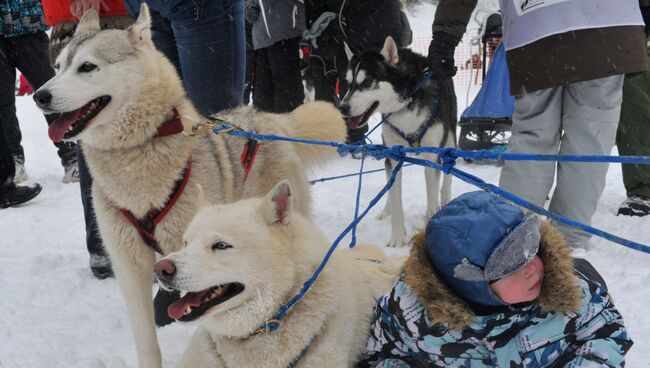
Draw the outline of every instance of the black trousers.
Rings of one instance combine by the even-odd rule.
[[[14,156],[24,159],[24,152],[21,144],[22,136],[16,114],[15,99],[16,68],[24,75],[35,91],[55,75],[54,71],[50,64],[48,51],[49,47],[48,36],[43,32],[13,37],[0,37],[0,124],[5,133],[7,141]],[[60,142],[55,144],[58,150],[58,154],[63,164],[76,161],[76,152],[73,143]],[[58,116],[56,115],[45,115],[46,120],[49,126]]]
[[[255,50],[255,77],[254,82],[253,105],[261,111],[281,113],[291,111],[304,102],[304,91],[300,69],[299,46],[299,38],[279,41],[266,48]]]
[[[5,186],[13,181],[15,173],[15,166],[13,156],[10,149],[4,133],[4,129],[0,129],[0,195],[3,195],[3,190]]]
[[[100,236],[93,205],[92,200],[91,185],[92,187],[92,178],[86,163],[84,155],[81,148],[81,144],[77,144],[77,153],[80,185],[80,189],[86,229],[86,243],[88,251],[90,255],[107,256],[102,240]]]

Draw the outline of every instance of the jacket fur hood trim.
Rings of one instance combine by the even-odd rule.
[[[429,319],[432,324],[447,324],[450,328],[462,329],[468,326],[471,320],[475,315],[468,303],[454,293],[439,277],[425,253],[424,231],[420,231],[412,238],[412,248],[404,268],[403,279],[418,297],[419,302],[427,309]],[[580,306],[580,291],[577,279],[573,272],[573,263],[568,245],[559,233],[547,221],[540,225],[541,240],[538,254],[544,263],[544,277],[541,294],[536,301],[542,308],[542,312],[553,312],[566,313],[577,310]]]

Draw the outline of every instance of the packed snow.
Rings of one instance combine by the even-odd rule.
[[[0,302],[0,367],[66,367],[117,368],[137,366],[136,353],[123,299],[114,278],[101,281],[94,278],[90,271],[85,243],[85,231],[78,184],[62,184],[63,171],[53,145],[47,138],[46,122],[29,97],[18,97],[17,109],[22,129],[29,183],[39,182],[45,188],[37,198],[20,207],[0,210],[0,289],[4,295]],[[603,275],[635,343],[627,358],[627,367],[650,367],[650,299],[648,267],[650,256],[595,237],[586,256]],[[312,187],[314,219],[329,239],[335,239],[353,218],[357,179],[352,177],[316,184]],[[620,165],[611,165],[605,190],[593,221],[594,226],[640,243],[650,244],[650,219],[616,216],[617,207],[625,198]],[[425,198],[424,176],[421,167],[406,167],[404,171],[403,190],[407,229],[411,235],[424,224]],[[172,367],[179,358],[196,326],[175,323],[158,330],[165,367]],[[384,204],[383,199],[358,226],[358,242],[382,246],[386,245],[390,230],[389,221],[374,220]],[[360,161],[349,158],[341,158],[309,175],[315,178],[358,172]],[[380,172],[364,176],[361,203],[363,209],[385,183],[384,173]],[[459,162],[457,167],[494,184],[498,183],[499,167],[491,165],[478,165]],[[411,17],[416,34],[427,34],[433,11],[430,5],[422,5]],[[468,184],[455,180],[452,186],[453,197],[476,189]],[[460,112],[464,106],[466,89],[462,86],[457,89]],[[383,168],[383,163],[366,159],[366,170]],[[388,250],[392,254],[407,254],[408,249]],[[379,142],[379,136],[376,132],[372,138]],[[341,245],[349,244],[349,236]]]

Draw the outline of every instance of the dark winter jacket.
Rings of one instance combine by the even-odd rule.
[[[633,344],[626,332],[622,318],[613,305],[602,280],[586,261],[580,260],[586,267],[575,268],[564,240],[547,222],[540,227],[541,237],[539,252],[545,266],[542,292],[536,301],[519,305],[485,308],[470,305],[450,290],[438,276],[425,252],[424,233],[416,235],[402,277],[388,294],[379,300],[366,352],[358,367],[470,367],[474,368],[489,367],[517,368],[548,367],[623,367],[625,354]]]
[[[4,0],[0,2],[0,35],[7,37],[12,37],[35,33],[44,31],[48,28],[46,24],[42,7],[40,0]]]
[[[643,26],[617,26],[582,29],[552,35],[520,47],[508,50],[506,56],[510,78],[510,90],[513,95],[549,88],[561,85],[616,75],[640,72],[650,69],[650,63],[645,52],[645,37],[643,33]],[[441,0],[436,11],[436,18],[433,25],[433,31],[444,31],[460,40],[477,0]],[[504,28],[507,28],[508,19],[504,19]]]
[[[306,0],[307,22],[308,28],[323,12],[330,12],[337,14],[337,18],[331,21],[326,29],[318,39],[319,48],[312,51],[320,56],[331,57],[335,56],[345,41],[355,53],[367,50],[380,50],[383,46],[386,37],[390,35],[397,41],[399,46],[407,46],[403,44],[407,39],[406,30],[410,30],[409,26],[403,23],[399,0]]]
[[[247,0],[246,5],[246,20],[253,24],[252,33],[253,46],[255,50],[268,47],[279,41],[300,37],[305,29],[305,8],[304,1],[298,0]]]

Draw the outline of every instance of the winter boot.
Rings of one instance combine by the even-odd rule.
[[[28,180],[28,176],[25,169],[24,163],[25,161],[24,156],[14,156],[15,167],[15,171],[14,182],[18,184]]]
[[[62,179],[64,183],[79,182],[79,173],[77,161],[76,144],[71,142],[58,142],[54,145],[58,148],[58,154],[61,159],[61,162],[64,169],[64,175]]]
[[[35,184],[35,185],[31,187],[27,186],[17,186],[12,181],[11,183],[3,186],[0,192],[0,208],[6,208],[16,206],[20,204],[24,203],[34,198],[41,192],[42,188],[39,184]]]
[[[64,175],[62,180],[63,182],[64,183],[79,182],[79,173],[78,164],[75,160],[74,162],[64,164]]]
[[[642,217],[650,214],[650,198],[642,196],[630,196],[620,205],[618,211],[617,215],[636,216]]]

